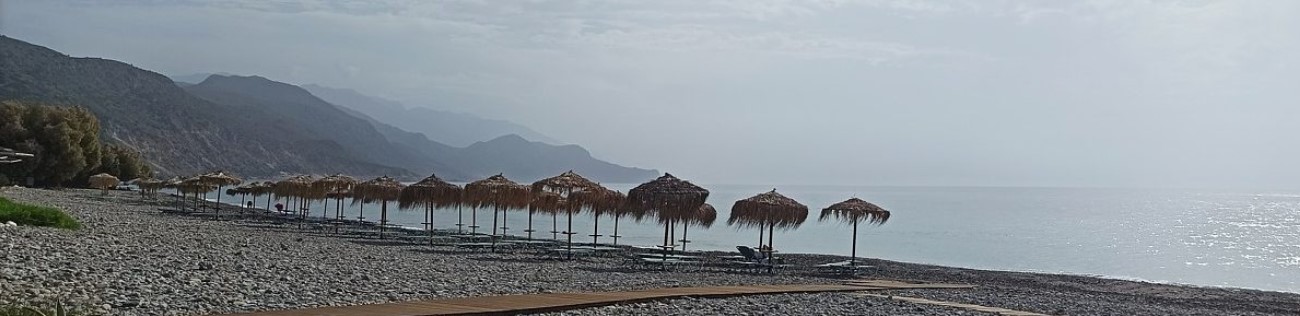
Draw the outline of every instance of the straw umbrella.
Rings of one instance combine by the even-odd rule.
[[[101,189],[103,196],[107,194],[109,188],[116,187],[120,181],[117,177],[110,175],[106,173],[98,173],[100,174],[93,175],[89,177],[89,182],[90,186],[94,188]]]
[[[312,182],[313,190],[320,192],[324,192],[327,198],[333,198],[335,201],[335,230],[336,234],[342,217],[342,200],[349,195],[349,192],[357,182],[356,178],[340,174],[334,174]],[[325,208],[322,214],[322,218],[328,219],[328,205],[325,201]]]
[[[386,176],[378,178],[363,182],[356,185],[353,190],[353,204],[360,204],[361,208],[358,218],[358,222],[364,222],[364,207],[365,203],[372,203],[377,201],[381,203],[381,239],[382,237],[382,226],[387,224],[387,203],[391,201],[398,201],[402,191],[405,186],[393,178]]]
[[[526,231],[528,235],[528,239],[532,241],[532,233],[536,231],[533,228],[533,215],[537,212],[544,212],[554,214],[565,208],[566,200],[558,193],[547,191],[542,191],[534,194],[529,205],[529,225]]]
[[[745,227],[758,226],[760,233],[760,250],[768,252],[768,257],[771,257],[774,229],[779,228],[784,230],[799,227],[808,217],[808,207],[773,190],[769,192],[759,194],[743,200],[736,201],[731,210],[727,225],[735,225],[739,227]],[[768,241],[766,249],[762,244],[762,232],[765,227],[768,231]]]
[[[180,208],[183,212],[185,206],[183,202],[184,195],[181,190],[181,186],[183,185],[183,179],[178,176],[176,176],[162,182],[162,188],[169,188],[173,189],[178,193],[174,195],[177,197],[177,202],[180,206]]]
[[[242,186],[231,188],[226,190],[224,194],[232,196],[238,195],[241,196],[240,208],[242,213],[246,206],[245,202],[248,194],[251,193],[250,185],[242,185]]]
[[[506,220],[504,212],[510,209],[526,208],[531,201],[532,196],[530,187],[512,181],[500,174],[499,174],[482,180],[475,181],[465,185],[464,190],[465,202],[472,206],[475,210],[480,207],[494,207],[492,240],[494,244],[498,238],[505,235],[509,228],[505,226],[499,226],[497,213],[502,212],[500,223],[504,224]],[[501,232],[498,236],[498,227]]]
[[[426,214],[426,220],[423,224],[430,235],[430,245],[433,245],[434,227],[434,219],[432,213],[432,209],[459,205],[462,200],[462,188],[456,185],[447,182],[435,176],[434,174],[414,184],[407,186],[401,192],[398,200],[400,209],[407,209],[415,207],[424,207]]]
[[[574,192],[586,189],[604,188],[598,184],[570,170],[557,176],[540,180],[532,184],[533,192],[550,191],[559,194],[571,203],[566,203],[565,211],[568,215],[568,228],[563,232],[567,237],[571,257],[572,238],[575,233],[572,228],[572,214],[578,212],[583,205],[574,201],[571,195]],[[553,215],[553,237],[557,237],[555,230],[557,223],[554,212]]]
[[[292,209],[294,213],[299,219],[298,228],[302,229],[302,224],[305,218],[303,211],[305,202],[309,202],[308,199],[317,195],[313,191],[312,184],[315,180],[311,175],[298,175],[287,178],[276,183],[272,191],[277,196],[289,198],[289,202],[294,205]]]
[[[819,221],[824,221],[829,218],[833,217],[841,221],[851,222],[853,227],[852,247],[851,254],[850,266],[854,266],[856,262],[856,249],[858,226],[859,222],[866,222],[867,224],[882,225],[887,222],[890,217],[890,212],[872,203],[854,197],[848,200],[834,204],[822,210]]]
[[[222,187],[230,185],[237,185],[242,183],[242,179],[229,175],[221,171],[205,174],[199,176],[200,180],[209,186],[215,186],[215,190],[220,191]],[[217,205],[215,216],[218,220],[220,215],[220,206],[221,194],[217,194],[216,207]],[[206,190],[204,194],[206,195]]]
[[[194,194],[195,199],[194,206],[196,210],[200,208],[201,201],[200,196],[201,193],[205,194],[214,190],[216,190],[216,188],[203,181],[199,176],[192,176],[181,181],[179,188],[183,194]]]
[[[274,186],[274,182],[265,181],[256,183],[251,187],[250,194],[253,198],[252,202],[256,206],[256,201],[258,197],[266,195],[271,195]],[[268,196],[266,204],[266,211],[270,211],[270,204],[272,197]]]
[[[716,221],[717,215],[717,210],[710,204],[706,203],[701,205],[697,211],[689,216],[682,222],[683,226],[683,236],[681,240],[679,240],[682,244],[682,250],[685,251],[688,243],[687,234],[689,226],[696,225],[706,228],[710,227]]]
[[[666,173],[665,175],[629,190],[626,200],[626,207],[631,211],[646,215],[654,214],[665,225],[663,249],[666,257],[673,247],[669,236],[671,223],[689,218],[690,212],[697,211],[706,201],[709,194],[708,190]]]
[[[151,196],[156,196],[157,191],[164,186],[165,182],[161,180],[149,177],[143,177],[134,179],[128,182],[136,184],[135,185],[139,188],[141,195],[146,197]]]
[[[584,207],[593,214],[593,233],[589,236],[593,238],[593,247],[597,244],[600,236],[598,227],[600,215],[605,214],[614,214],[622,211],[622,207],[626,196],[620,192],[598,186],[598,187],[585,188],[570,194],[570,200],[575,204],[581,207]]]

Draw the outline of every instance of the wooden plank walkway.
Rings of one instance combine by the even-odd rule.
[[[895,296],[866,293],[862,293],[857,295],[872,297],[884,298],[907,302],[917,304],[923,304],[959,308],[1008,316],[1050,316],[1045,314],[1030,312],[978,305],[943,301],[939,301],[913,297]]]
[[[512,315],[524,313],[538,313],[684,297],[711,298],[761,294],[832,292],[899,289],[940,288],[951,289],[972,287],[968,285],[942,284],[912,284],[893,281],[864,281],[841,284],[778,285],[726,286],[664,288],[638,291],[574,293],[548,293],[454,298],[379,304],[327,307],[232,314],[245,316],[403,316],[448,315]]]

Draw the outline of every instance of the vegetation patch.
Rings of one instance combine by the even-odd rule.
[[[81,225],[75,218],[56,208],[19,203],[0,197],[0,223],[11,221],[23,226],[35,226],[52,227],[68,229],[79,229]],[[7,314],[0,314],[0,316],[9,315]]]

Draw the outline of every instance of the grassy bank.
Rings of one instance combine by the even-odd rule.
[[[76,219],[56,208],[26,204],[11,201],[0,196],[0,223],[11,221],[23,226],[35,226],[54,227],[68,229],[78,229],[81,225]]]

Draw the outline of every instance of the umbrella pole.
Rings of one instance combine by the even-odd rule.
[[[336,207],[335,209],[336,213],[334,226],[335,230],[335,234],[339,234],[339,227],[342,223],[343,217],[341,205],[342,199],[341,196],[336,198]]]
[[[477,206],[473,206],[472,209],[471,224],[470,226],[472,235],[477,235],[477,228],[479,227],[476,222],[477,218]]]
[[[527,237],[529,241],[532,241],[533,239],[532,235],[534,231],[533,224],[533,218],[535,210],[530,207],[528,215],[529,215],[528,220],[528,228],[526,232],[527,233]]]
[[[768,272],[772,273],[775,262],[773,254],[774,254],[775,250],[773,246],[773,240],[774,234],[773,230],[775,225],[769,225],[768,240],[768,249],[769,249],[767,257],[768,261]]]
[[[359,207],[359,214],[357,218],[358,222],[357,221],[358,226],[362,226],[364,223],[365,218],[364,215],[364,207],[366,203],[363,201],[361,201]]]
[[[856,266],[856,246],[858,227],[858,221],[854,220],[853,230],[852,245],[850,265],[850,269]]]
[[[456,225],[457,227],[457,234],[463,234],[463,226],[464,228],[463,219],[463,209],[458,204],[457,208],[458,212],[458,221]]]
[[[496,248],[496,244],[498,236],[498,218],[499,206],[494,206],[493,213],[493,230],[492,234],[490,238],[492,242],[492,251],[495,252]]]
[[[225,186],[218,186],[217,191],[217,196],[215,204],[216,208],[215,218],[218,220],[220,219],[220,214],[221,206],[220,202],[222,194],[221,189]]]
[[[598,237],[600,236],[598,230],[598,225],[600,214],[598,213],[594,213],[593,226],[593,235],[592,233],[593,241],[592,246],[595,247],[598,243]]]
[[[687,238],[687,232],[690,224],[684,223],[683,228],[683,236],[681,240],[680,241],[682,244],[682,251],[686,253],[686,248],[689,242]]]
[[[613,240],[613,245],[617,247],[617,241],[620,236],[618,235],[619,219],[620,216],[617,212],[614,217],[614,227],[613,234],[611,237]]]
[[[501,210],[501,231],[500,238],[504,238],[508,233],[508,229],[509,231],[507,216],[508,216],[507,209],[503,207]]]
[[[385,229],[387,225],[387,200],[383,200],[381,203],[381,216],[379,234],[380,239],[384,239],[384,235]]]
[[[765,229],[764,224],[760,224],[760,225],[759,229],[760,233],[758,241],[758,246],[760,250],[763,248],[764,243],[764,232],[765,234],[764,227]]]
[[[553,236],[553,240],[558,240],[558,233],[559,233],[558,229],[558,225],[557,214],[553,213],[552,212],[553,226],[552,232]]]
[[[574,233],[572,227],[573,210],[571,208],[567,213],[568,219],[567,224],[567,228],[565,232],[567,236],[567,246],[570,258],[572,258],[572,242]]]
[[[428,215],[428,221],[427,225],[429,232],[429,245],[432,247],[434,244],[434,234],[435,236],[434,229],[433,208],[433,204],[431,203],[426,206],[426,212]]]

